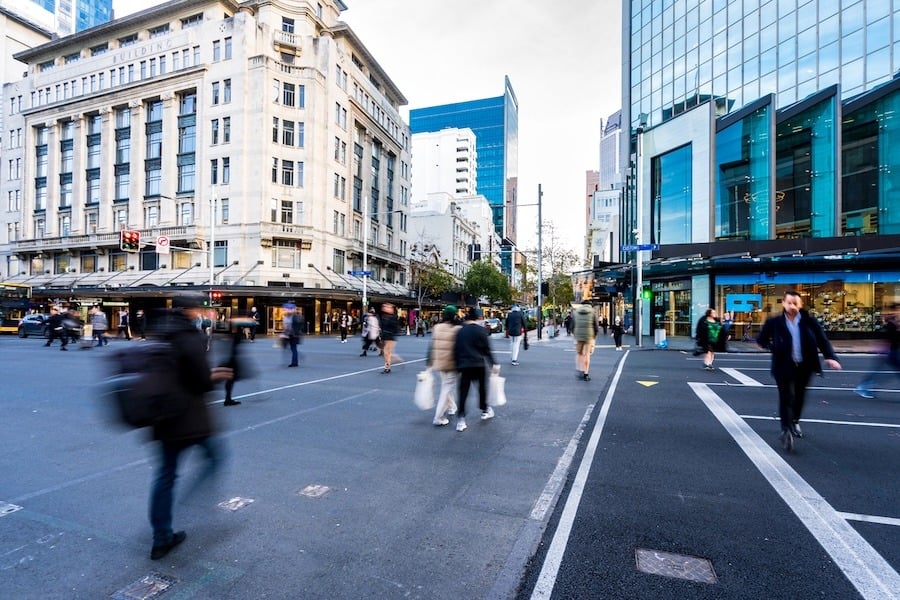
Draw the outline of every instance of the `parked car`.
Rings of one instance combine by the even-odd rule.
[[[17,331],[18,337],[25,338],[30,335],[47,337],[48,333],[48,322],[50,315],[46,314],[35,313],[26,315],[19,321]]]
[[[485,318],[485,324],[489,331],[489,334],[498,333],[503,333],[503,324],[501,320],[497,318]]]

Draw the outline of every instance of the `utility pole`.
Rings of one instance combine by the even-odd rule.
[[[542,305],[542,282],[543,284],[542,270],[542,186],[538,183],[538,199],[537,203],[538,215],[538,233],[537,264],[537,336],[539,340],[542,339],[542,328],[543,324]]]

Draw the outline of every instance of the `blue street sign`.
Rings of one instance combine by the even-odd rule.
[[[371,277],[372,275],[372,271],[370,270],[351,270],[353,271],[348,271],[348,274],[352,276],[363,277],[361,276]]]
[[[659,244],[654,243],[652,244],[628,245],[624,245],[620,247],[622,252],[643,251],[655,251],[659,250]]]

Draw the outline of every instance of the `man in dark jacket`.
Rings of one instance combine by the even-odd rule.
[[[382,350],[385,361],[383,373],[387,374],[391,372],[392,361],[394,356],[393,352],[396,344],[396,338],[399,333],[399,321],[396,307],[390,303],[384,303],[381,308],[381,313],[380,323],[383,346]]]
[[[481,312],[478,308],[472,307],[467,311],[463,326],[458,332],[454,346],[454,361],[459,374],[459,389],[456,431],[461,432],[467,428],[465,417],[466,401],[472,381],[477,382],[479,394],[479,405],[482,412],[481,419],[488,420],[494,416],[493,409],[487,405],[486,363],[490,363],[495,373],[499,368],[491,352],[487,329],[475,322],[481,318]]]
[[[51,313],[48,322],[48,339],[44,346],[50,346],[54,339],[59,339],[61,346],[60,350],[67,351],[68,336],[64,326],[64,318],[57,307],[54,306],[50,308]]]
[[[821,374],[822,369],[818,354],[820,349],[825,358],[825,362],[830,368],[840,370],[841,366],[818,321],[806,311],[802,310],[803,302],[798,292],[791,290],[785,292],[782,302],[783,314],[767,318],[756,340],[758,345],[771,351],[771,371],[777,386],[779,397],[779,412],[782,431],[781,442],[786,452],[794,448],[794,438],[804,437],[799,425],[805,399],[806,388],[813,373]]]
[[[185,531],[174,532],[172,526],[172,504],[179,457],[183,451],[194,445],[202,447],[206,455],[207,462],[205,470],[198,479],[198,483],[215,473],[220,463],[220,454],[213,434],[215,429],[204,399],[205,393],[211,390],[215,381],[231,378],[231,369],[223,367],[211,369],[207,361],[206,338],[194,325],[206,297],[203,293],[183,293],[173,298],[173,310],[166,313],[155,322],[151,332],[154,336],[168,340],[177,356],[178,372],[173,374],[184,394],[185,411],[177,416],[159,421],[153,428],[153,438],[159,442],[160,462],[151,491],[149,517],[153,531],[152,560],[161,559],[186,538]]]
[[[505,325],[506,333],[510,340],[511,364],[515,366],[519,364],[518,360],[519,352],[525,329],[525,322],[523,313],[518,305],[514,305],[507,317]]]

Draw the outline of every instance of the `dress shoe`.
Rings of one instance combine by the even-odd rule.
[[[151,560],[159,560],[165,556],[178,545],[185,540],[187,534],[183,531],[179,531],[174,533],[171,539],[168,543],[153,546],[151,550]]]
[[[240,401],[230,400],[226,400],[223,405],[226,406],[240,405],[241,403]]]

